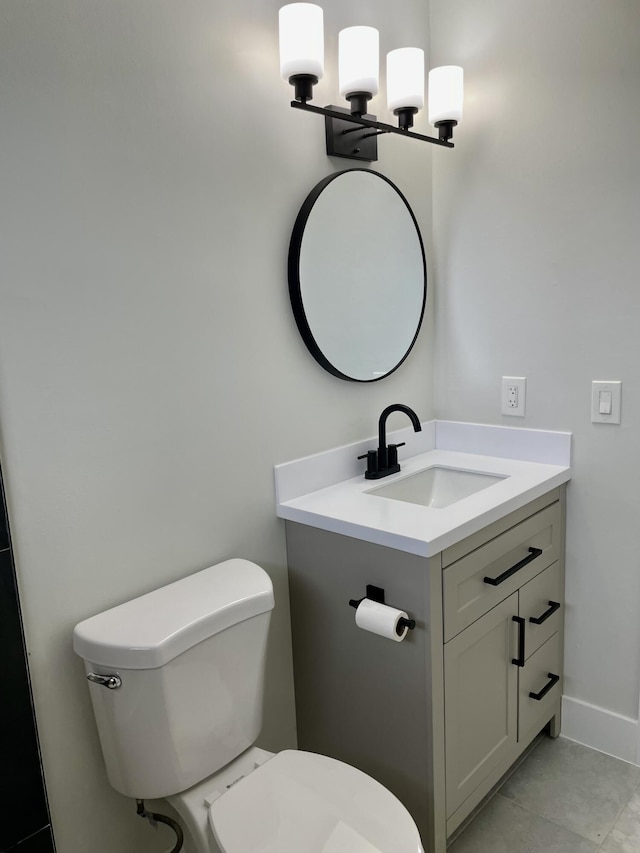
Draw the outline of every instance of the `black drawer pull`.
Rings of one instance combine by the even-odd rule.
[[[541,625],[542,624],[561,607],[560,603],[549,600],[549,608],[539,617],[530,617],[529,621],[537,625]]]
[[[542,554],[542,549],[531,547],[527,548],[530,553],[522,560],[504,572],[496,578],[483,577],[484,582],[493,586],[497,586],[505,581]]]
[[[520,667],[524,667],[525,663],[525,629],[526,621],[523,617],[513,616],[511,620],[518,623],[518,657],[512,659],[512,663]]]
[[[547,683],[539,693],[530,692],[529,695],[530,698],[538,701],[542,700],[544,697],[560,679],[560,676],[552,673],[548,673],[549,682]]]

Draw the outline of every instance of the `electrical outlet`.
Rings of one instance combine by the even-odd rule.
[[[502,376],[501,412],[503,415],[524,417],[525,413],[526,393],[526,377],[506,377]]]

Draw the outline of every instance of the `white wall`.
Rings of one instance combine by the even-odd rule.
[[[3,459],[44,764],[58,847],[64,853],[143,853],[165,849],[167,835],[155,834],[134,815],[134,805],[110,790],[104,773],[81,663],[71,652],[72,625],[87,616],[234,554],[261,562],[274,578],[277,600],[269,662],[266,719],[261,745],[277,749],[295,742],[283,525],[274,516],[272,464],[373,434],[380,410],[393,401],[409,403],[424,420],[432,417],[431,312],[413,353],[397,374],[375,384],[344,383],[322,371],[307,352],[296,330],[288,299],[286,272],[287,241],[300,204],[319,178],[350,163],[326,159],[322,119],[290,110],[291,89],[278,77],[277,0],[3,0],[0,9],[0,420]],[[329,70],[316,102],[336,102],[335,53],[339,28],[356,23],[379,25],[385,53],[408,39],[427,46],[427,6],[420,0],[351,2],[325,1]],[[378,169],[397,182],[414,207],[428,244],[430,237],[431,152],[418,143],[383,138]],[[380,97],[374,105],[382,119],[390,120]]]
[[[640,109],[640,5],[634,0],[542,0],[526,3],[509,0],[431,0],[432,64],[459,63],[466,68],[466,117],[457,134],[455,157],[434,156],[434,244],[438,285],[436,311],[436,409],[438,417],[573,431],[575,474],[568,493],[566,681],[565,733],[640,763],[635,742],[640,670],[640,443],[639,228],[640,218]],[[624,383],[621,426],[590,424],[590,380],[619,378]],[[527,376],[527,414],[524,420],[500,416],[500,376]]]
[[[453,152],[434,151],[434,242],[438,282],[436,412],[432,405],[431,311],[413,354],[397,374],[375,385],[345,384],[321,371],[298,337],[288,302],[284,265],[291,226],[305,194],[323,175],[349,164],[325,158],[322,120],[289,110],[290,90],[277,76],[276,2],[181,0],[5,0],[0,7],[0,249],[0,422],[3,458],[46,775],[59,849],[67,853],[161,850],[164,845],[106,784],[82,671],[69,646],[72,626],[85,616],[234,554],[262,562],[275,580],[278,605],[274,622],[263,746],[279,748],[294,741],[284,537],[273,511],[272,464],[372,434],[382,406],[397,400],[413,406],[420,415],[573,430],[575,474],[568,498],[566,694],[603,711],[596,719],[637,718],[640,665],[638,378],[640,168],[637,157],[640,13],[636,0],[540,0],[527,4],[504,0],[431,0],[432,63],[461,62],[467,71],[466,115]],[[358,22],[380,26],[383,52],[409,39],[427,46],[426,2],[325,2],[329,70],[316,102],[336,102],[335,49],[338,28]],[[418,143],[382,138],[378,168],[398,183],[416,210],[428,246],[431,232],[431,151]],[[623,423],[619,428],[589,424],[589,382],[593,379],[623,379]],[[528,376],[527,418],[518,422],[499,416],[500,376]],[[376,112],[388,119],[380,97]]]

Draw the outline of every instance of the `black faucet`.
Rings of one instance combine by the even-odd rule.
[[[386,422],[389,415],[396,411],[405,413],[410,418],[415,432],[421,431],[421,425],[417,415],[412,409],[403,404],[395,403],[385,408],[379,417],[378,442],[378,449],[369,451],[357,459],[367,458],[367,469],[365,473],[365,479],[378,479],[400,471],[397,454],[397,448],[403,446],[405,442],[386,445]]]

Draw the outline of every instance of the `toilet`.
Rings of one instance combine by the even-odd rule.
[[[75,652],[83,658],[109,782],[117,791],[136,800],[168,802],[179,818],[184,834],[184,853],[424,853],[416,825],[401,802],[377,781],[346,763],[318,754],[289,749],[273,754],[253,745],[261,729],[267,635],[274,598],[270,577],[255,563],[233,558],[92,617],[75,626],[73,640]]]

